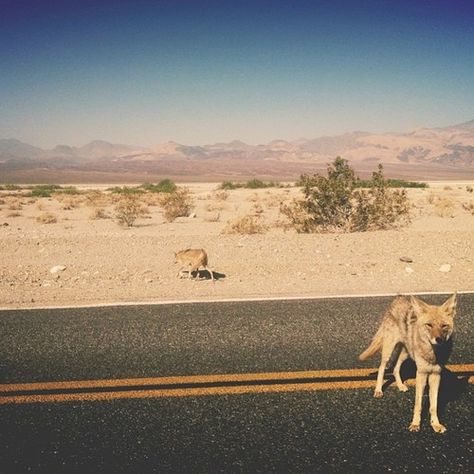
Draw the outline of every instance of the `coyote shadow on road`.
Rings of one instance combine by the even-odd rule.
[[[444,413],[448,404],[457,400],[465,393],[469,385],[469,378],[474,375],[474,371],[459,372],[455,373],[444,367],[441,373],[441,380],[438,398],[438,408],[441,415]],[[415,362],[408,358],[401,366],[400,374],[403,381],[416,378],[416,366]],[[384,386],[384,389],[391,385],[395,381],[392,375],[390,375]],[[424,403],[423,408],[423,415],[426,415],[429,408],[429,403]],[[428,391],[428,385],[425,390]]]

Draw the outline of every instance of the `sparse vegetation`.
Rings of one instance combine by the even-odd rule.
[[[419,188],[424,189],[429,187],[428,183],[411,181],[407,181],[402,179],[394,179],[390,178],[385,180],[386,182],[386,187],[391,188]],[[369,188],[373,187],[373,177],[371,180],[365,180],[357,179],[355,188]]]
[[[142,184],[140,187],[145,190],[154,193],[171,193],[177,190],[177,186],[172,180],[168,179],[162,179],[158,184],[146,183]]]
[[[5,184],[0,186],[0,190],[13,191],[17,191],[22,189],[22,187],[18,185],[12,184]]]
[[[116,187],[107,188],[107,191],[109,191],[114,194],[124,195],[128,195],[139,194],[146,192],[140,187],[134,187],[124,186],[122,187],[118,186],[114,186]]]
[[[244,183],[240,182],[225,181],[221,183],[218,189],[223,190],[234,190],[239,188],[254,189],[261,189],[275,187],[283,187],[278,183],[271,181],[267,182],[257,179],[253,179]]]
[[[57,185],[50,184],[46,184],[44,185],[37,185],[30,188],[31,190],[29,194],[29,196],[34,197],[51,197],[51,195],[61,189],[61,186]]]
[[[383,175],[383,167],[379,165],[378,171],[374,172],[368,189],[357,189],[358,179],[346,160],[339,157],[328,167],[327,177],[317,174],[313,176],[302,175],[304,200],[295,200],[289,204],[283,204],[280,208],[281,213],[287,217],[291,225],[299,232],[345,232],[364,231],[389,228],[408,223],[410,206],[405,190],[390,190],[387,181]]]
[[[189,190],[183,187],[184,188],[177,188],[174,192],[165,194],[162,197],[160,203],[163,209],[163,215],[168,222],[172,222],[179,217],[188,217],[194,207],[194,203]]]
[[[242,234],[246,235],[255,234],[260,234],[266,232],[268,228],[261,220],[260,216],[250,215],[246,215],[233,220],[228,222],[226,226],[221,233],[226,234]]]
[[[137,218],[142,217],[148,214],[148,210],[146,206],[140,201],[138,196],[133,193],[131,194],[125,193],[117,203],[115,207],[115,217],[120,225],[131,227],[133,226]]]
[[[462,204],[463,209],[472,214],[473,216],[474,214],[474,202],[472,201],[468,202],[466,202]]]
[[[455,201],[447,196],[442,198],[438,197],[434,204],[435,214],[440,217],[452,217],[455,207]]]
[[[472,186],[468,185],[466,187],[466,191],[470,193],[473,193],[474,189]]]
[[[90,214],[88,219],[94,220],[103,219],[107,219],[111,216],[108,215],[103,207],[93,207]]]
[[[56,223],[57,221],[57,217],[53,214],[49,212],[45,212],[36,217],[36,221],[43,224],[49,224]]]

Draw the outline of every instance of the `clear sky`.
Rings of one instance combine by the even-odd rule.
[[[277,139],[312,138],[358,130],[379,132],[408,130],[420,126],[444,126],[474,119],[474,2],[470,0],[417,0],[233,1],[134,1],[0,0],[0,138],[16,138],[37,146],[51,147],[57,144],[82,145],[93,139],[147,146],[170,140],[185,144],[201,144],[238,139],[254,144]]]

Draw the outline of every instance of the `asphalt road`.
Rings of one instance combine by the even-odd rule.
[[[404,395],[389,387],[383,400],[373,399],[371,388],[229,395],[166,397],[45,403],[0,404],[0,472],[135,472],[380,472],[384,471],[407,472],[430,470],[461,473],[474,471],[474,386],[448,372],[445,379],[440,418],[449,428],[445,435],[432,434],[425,412],[421,433],[411,433],[407,430],[413,404],[414,388]],[[356,357],[368,344],[391,298],[358,298],[136,306],[46,310],[0,311],[0,384],[11,384],[38,382],[266,372],[305,371],[376,367],[377,360],[360,363]],[[450,364],[474,364],[474,347],[471,341],[474,306],[474,295],[460,295],[454,347]],[[426,301],[436,303],[443,301],[444,296],[429,296]]]

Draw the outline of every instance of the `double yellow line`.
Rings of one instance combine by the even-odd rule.
[[[0,404],[48,403],[74,401],[100,401],[118,399],[169,397],[191,397],[215,395],[330,390],[372,388],[377,369],[364,369],[330,370],[286,372],[184,376],[178,376],[147,378],[115,379],[9,384],[0,384]],[[468,383],[474,383],[474,364],[446,366],[452,373],[468,376]],[[409,379],[408,384],[414,384]]]

